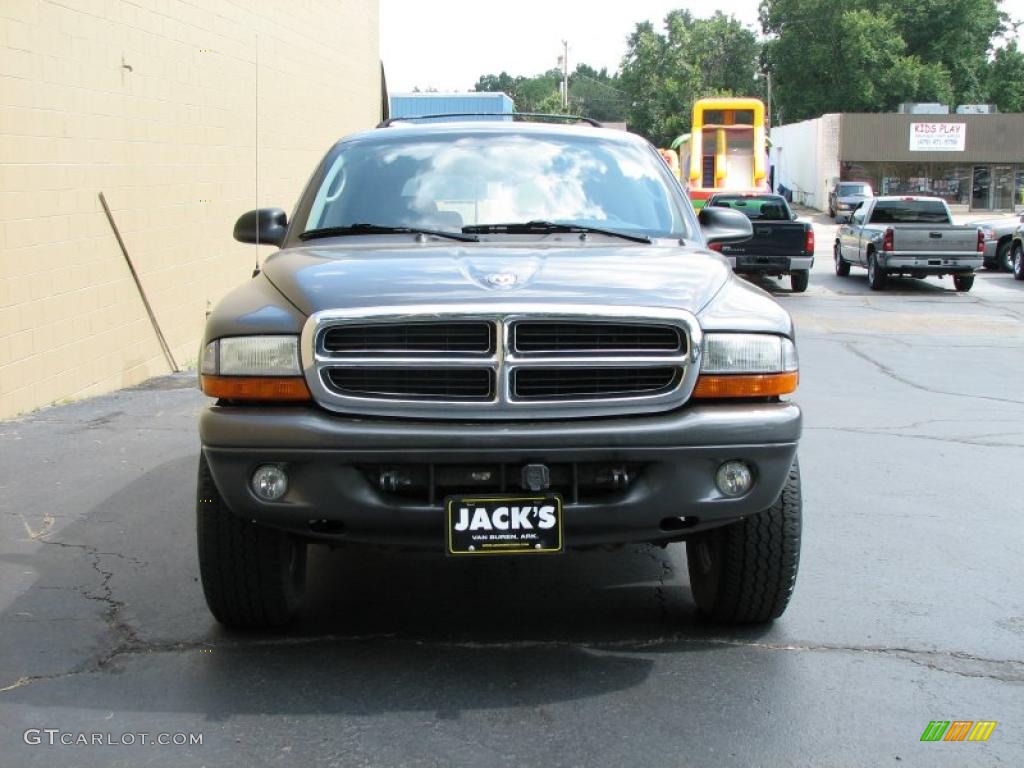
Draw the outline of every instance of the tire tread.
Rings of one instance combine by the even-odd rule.
[[[767,622],[779,617],[785,610],[793,593],[798,570],[802,527],[802,503],[798,462],[794,460],[785,486],[776,502],[766,510],[726,527],[710,531],[706,535],[716,537],[722,564],[717,592],[710,604],[697,603],[701,611],[716,621],[729,624]],[[692,554],[690,558],[691,583],[697,577]]]
[[[293,547],[299,546],[285,533],[257,525],[236,515],[225,505],[215,485],[204,456],[200,461],[197,486],[197,542],[201,579],[205,598],[211,612],[219,622],[229,627],[255,629],[283,626],[292,618],[298,595],[289,567]],[[304,558],[297,553],[299,569],[304,568]]]

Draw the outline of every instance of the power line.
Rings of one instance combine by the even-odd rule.
[[[576,71],[571,77],[576,78],[581,78],[608,89],[624,95],[624,96],[629,97],[629,93],[621,90],[601,81]]]

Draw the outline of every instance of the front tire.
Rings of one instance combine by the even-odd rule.
[[[199,464],[197,488],[197,537],[200,572],[204,594],[210,611],[221,624],[234,629],[266,629],[285,625],[292,619],[305,584],[306,545],[283,532],[263,527],[236,515],[227,508],[213,480],[206,459],[202,456]]]
[[[1024,247],[1019,243],[1015,243],[1012,251],[1013,259],[1013,275],[1015,280],[1024,281]]]
[[[875,253],[871,252],[868,256],[868,282],[871,290],[880,291],[885,288],[887,281],[887,275],[884,269],[879,266],[877,260]]]
[[[809,270],[797,270],[790,273],[791,290],[794,292],[805,292],[809,283]]]
[[[974,283],[975,277],[974,273],[967,275],[953,275],[953,279],[955,290],[959,292],[965,292],[970,291]]]
[[[768,622],[778,618],[785,611],[794,589],[798,569],[801,539],[802,509],[799,463],[795,458],[786,483],[777,501],[770,507],[741,521],[697,535],[687,541],[687,556],[692,594],[701,613],[714,621],[731,624]]]
[[[837,276],[844,277],[850,275],[850,263],[843,258],[841,254],[841,248],[838,242],[834,246],[834,256],[835,272]]]

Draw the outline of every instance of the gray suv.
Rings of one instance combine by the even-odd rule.
[[[854,210],[864,201],[874,197],[874,193],[870,184],[858,181],[838,181],[829,192],[828,201],[828,212],[830,217],[841,222],[849,220]]]
[[[214,401],[201,413],[197,509],[199,564],[205,596],[215,618],[232,627],[271,627],[291,619],[304,582],[309,543],[433,549],[451,558],[556,557],[569,548],[686,541],[693,594],[702,613],[721,622],[762,622],[780,616],[790,599],[797,572],[801,530],[800,479],[796,455],[802,412],[789,397],[798,384],[798,364],[791,318],[769,295],[739,279],[710,245],[743,241],[752,233],[747,218],[732,210],[706,207],[698,217],[655,149],[637,136],[596,126],[510,122],[389,123],[336,143],[317,168],[290,217],[276,207],[246,213],[235,224],[236,240],[276,246],[257,275],[224,298],[209,316],[202,345],[200,386]]]

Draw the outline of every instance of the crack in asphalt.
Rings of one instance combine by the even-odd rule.
[[[110,584],[115,572],[103,566],[103,557],[115,557],[142,567],[147,566],[146,562],[134,557],[114,552],[102,552],[90,545],[56,541],[46,538],[47,530],[31,537],[47,545],[83,551],[90,560],[90,566],[101,579],[97,587],[73,586],[63,587],[51,586],[46,589],[63,589],[76,592],[85,599],[102,603],[106,606],[104,621],[115,637],[115,645],[110,652],[91,661],[87,660],[68,671],[46,675],[22,676],[12,683],[0,688],[0,693],[16,689],[38,681],[56,679],[74,675],[100,671],[119,655],[145,646],[135,631],[121,616],[126,603],[115,598]]]
[[[705,638],[674,634],[653,638],[598,641],[543,640],[525,641],[465,641],[404,637],[394,632],[345,635],[330,634],[311,636],[256,638],[231,641],[143,642],[133,630],[122,622],[118,626],[123,635],[123,642],[103,656],[65,672],[22,677],[0,689],[0,694],[40,682],[102,672],[119,657],[161,653],[181,653],[212,648],[239,650],[292,647],[324,644],[357,643],[373,640],[391,640],[423,647],[481,650],[504,650],[572,648],[601,653],[643,652],[680,645],[745,649],[772,652],[836,653],[862,654],[900,659],[933,671],[1012,684],[1024,682],[1024,661],[986,658],[960,651],[916,649],[907,647],[827,644],[770,643],[724,638]],[[124,604],[114,601],[119,612]]]
[[[903,376],[858,348],[854,342],[846,341],[839,341],[842,346],[856,356],[869,363],[885,376],[897,382],[918,390],[934,394],[963,398],[989,401],[1015,405],[1024,406],[1024,401],[985,395],[980,395],[942,390],[917,383]]]

